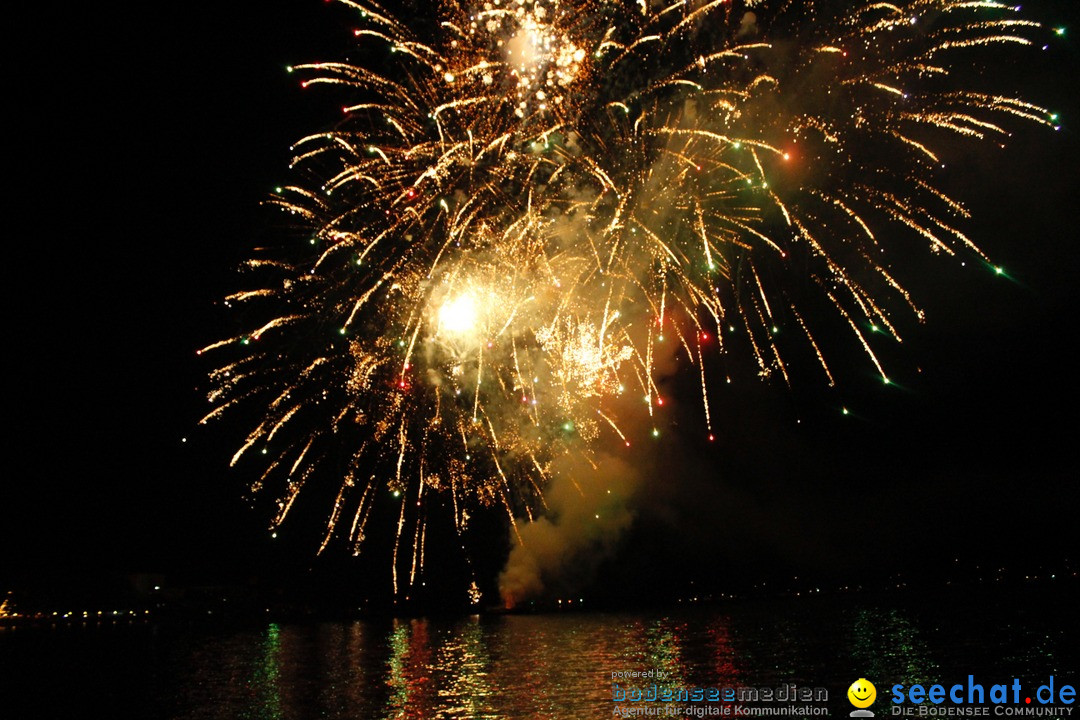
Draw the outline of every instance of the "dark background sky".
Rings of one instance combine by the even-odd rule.
[[[248,510],[241,499],[244,478],[226,470],[233,435],[198,430],[205,370],[194,349],[228,334],[232,320],[214,304],[236,285],[235,267],[272,224],[259,203],[286,175],[289,143],[335,118],[336,102],[297,88],[285,65],[339,56],[351,40],[347,13],[314,0],[275,3],[125,3],[102,8],[50,6],[52,14],[14,27],[24,47],[20,62],[9,70],[14,96],[6,114],[16,127],[8,134],[8,387],[7,438],[0,503],[0,584],[139,570],[229,576],[266,571],[285,556],[303,566],[312,548],[281,550],[266,538],[266,518]],[[983,146],[952,167],[945,181],[976,213],[970,232],[1010,278],[915,252],[904,267],[929,317],[926,325],[902,324],[907,343],[889,358],[898,387],[884,388],[851,339],[840,338],[841,390],[772,387],[744,375],[715,395],[719,441],[707,448],[688,437],[661,445],[677,477],[647,490],[638,522],[623,551],[602,572],[621,579],[674,566],[747,578],[790,572],[841,578],[865,572],[936,565],[953,556],[1033,567],[1075,556],[1077,413],[1075,366],[1077,258],[1077,50],[1068,37],[1004,69],[1001,86],[1063,113],[1062,132],[1025,127],[1004,150]],[[1080,30],[1075,2],[1027,2],[1033,17]],[[673,415],[686,428],[697,410]]]

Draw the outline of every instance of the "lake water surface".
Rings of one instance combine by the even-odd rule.
[[[662,671],[667,684],[682,687],[778,686],[785,683],[828,688],[831,717],[848,717],[847,686],[866,676],[878,685],[877,717],[888,714],[888,689],[894,683],[962,682],[971,674],[989,684],[1017,679],[1032,688],[1051,677],[1076,685],[1080,643],[1075,610],[1067,600],[1012,595],[983,598],[954,594],[947,598],[888,596],[745,601],[665,612],[544,614],[263,625],[241,629],[145,624],[0,630],[0,718],[201,718],[210,719],[405,718],[612,718],[614,685],[647,687],[650,681],[613,681],[613,671]]]

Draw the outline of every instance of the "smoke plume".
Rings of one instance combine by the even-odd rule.
[[[528,523],[518,523],[517,532],[520,536],[511,538],[514,545],[499,579],[500,591],[507,608],[543,593],[549,584],[561,590],[572,590],[588,580],[600,562],[614,551],[621,536],[633,520],[632,504],[641,476],[627,460],[601,453],[594,466],[581,457],[563,461],[553,474],[553,479],[545,494],[548,511],[546,515]]]

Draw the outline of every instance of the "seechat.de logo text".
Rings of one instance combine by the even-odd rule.
[[[893,684],[890,691],[891,715],[930,717],[958,716],[969,717],[976,716],[1071,717],[1076,695],[1075,687],[1050,676],[1048,681],[1033,688],[1025,688],[1021,680],[1014,678],[1008,683],[983,684],[972,675],[968,675],[966,682],[925,684],[921,683],[906,685],[901,683]]]

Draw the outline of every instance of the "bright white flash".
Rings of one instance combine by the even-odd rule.
[[[537,31],[522,27],[507,43],[507,53],[511,62],[522,68],[532,67],[539,61],[544,50],[542,46],[544,42]]]
[[[444,303],[439,310],[438,314],[439,326],[442,331],[455,335],[462,335],[472,332],[476,328],[478,317],[476,302],[470,294],[463,294]]]

